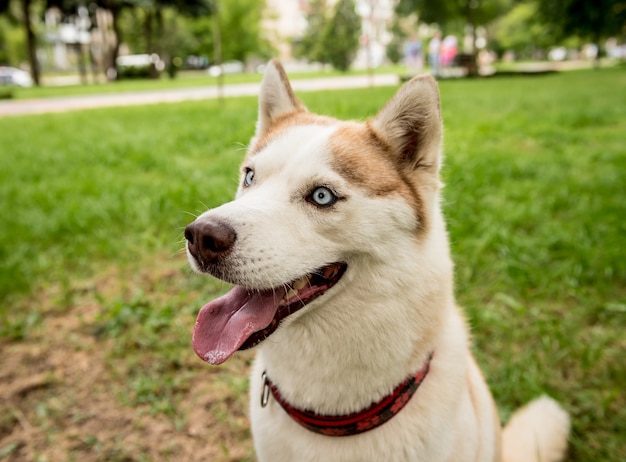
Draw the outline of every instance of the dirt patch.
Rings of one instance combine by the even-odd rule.
[[[138,394],[132,384],[141,379],[141,373],[132,375],[132,365],[142,361],[141,351],[132,353],[133,359],[127,363],[118,348],[125,344],[124,331],[117,337],[96,335],[99,314],[109,300],[125,300],[129,285],[153,289],[165,280],[167,284],[152,293],[161,299],[185,289],[193,299],[185,274],[168,270],[155,275],[146,272],[130,278],[116,271],[82,283],[71,289],[71,307],[60,307],[50,300],[58,300],[59,287],[50,288],[39,297],[20,303],[19,309],[37,306],[44,315],[42,322],[20,341],[0,340],[0,461],[136,461],[143,460],[166,461],[233,461],[254,460],[247,416],[246,378],[252,355],[243,353],[223,368],[212,368],[195,358],[190,348],[174,346],[168,354],[181,357],[176,366],[159,369],[159,375],[150,377],[152,387],[159,391],[160,383],[169,383],[168,410],[163,412],[148,403],[139,403],[132,398]],[[192,328],[193,318],[187,311],[178,323]],[[145,354],[146,361],[161,361],[159,355]],[[173,380],[183,374],[184,380]]]

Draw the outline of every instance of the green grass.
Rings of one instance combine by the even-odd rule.
[[[6,205],[1,234],[0,294],[7,294],[19,289],[28,289],[33,280],[45,274],[52,281],[91,269],[100,262],[128,262],[162,248],[174,253],[182,229],[195,213],[228,197],[239,175],[233,168],[241,155],[239,141],[251,136],[251,128],[242,126],[241,119],[254,120],[255,110],[250,101],[232,100],[227,103],[227,110],[217,116],[218,108],[214,102],[188,104],[184,107],[166,106],[67,113],[54,116],[14,118],[0,120],[1,144],[9,147],[0,159],[0,193]]]
[[[456,267],[458,301],[467,309],[474,334],[478,359],[486,372],[503,417],[539,393],[550,393],[566,407],[573,417],[571,461],[623,461],[626,457],[626,410],[624,361],[626,314],[626,75],[621,68],[533,77],[441,82],[445,135],[445,206]],[[238,165],[255,123],[255,98],[228,99],[222,108],[216,101],[98,110],[0,119],[0,201],[3,205],[0,233],[0,332],[7,342],[26,338],[45,327],[47,313],[20,309],[54,288],[53,312],[75,309],[81,294],[76,281],[95,280],[113,266],[123,275],[139,270],[158,273],[181,248],[182,229],[197,213],[231,198],[236,186]],[[159,279],[127,278],[124,290],[112,294],[103,288],[94,290],[100,314],[87,324],[97,344],[106,345],[113,374],[131,385],[118,399],[128,406],[148,406],[153,412],[177,416],[180,401],[189,391],[192,372],[186,372],[189,324],[200,305],[224,286],[188,275],[179,259],[173,268],[184,276]],[[391,88],[300,94],[309,109],[343,118],[364,118],[374,114],[396,90]],[[245,401],[245,378],[218,369],[212,373],[227,385],[236,402]],[[215,411],[218,420],[237,429],[237,425],[221,407]]]

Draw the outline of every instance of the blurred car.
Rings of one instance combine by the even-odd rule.
[[[154,54],[144,54],[126,55],[118,56],[116,60],[116,70],[118,78],[147,78],[152,76],[155,70],[157,74],[165,69],[165,64],[158,55],[153,53]]]
[[[185,69],[204,69],[208,68],[209,61],[207,57],[205,56],[190,55],[185,58],[184,64]]]
[[[12,67],[4,66],[0,66],[0,85],[9,86],[27,87],[31,87],[33,83],[32,79],[29,73],[20,69]]]
[[[244,63],[240,61],[228,61],[220,65],[214,65],[209,67],[208,72],[210,76],[214,77],[218,77],[223,73],[224,75],[228,74],[232,74],[243,73],[245,69]]]

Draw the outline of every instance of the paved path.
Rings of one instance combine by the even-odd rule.
[[[14,100],[0,101],[0,117],[27,114],[47,113],[103,107],[139,105],[176,102],[217,98],[219,94],[217,85],[204,87],[135,92],[47,98],[24,100]],[[374,75],[371,77],[366,75],[362,76],[349,76],[296,80],[291,81],[293,89],[297,92],[324,90],[332,90],[346,88],[362,88],[372,86],[390,86],[397,85],[399,80],[397,75],[389,74]],[[256,96],[259,92],[259,82],[250,84],[230,84],[223,87],[223,97],[244,96]]]

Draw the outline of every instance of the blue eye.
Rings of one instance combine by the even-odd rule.
[[[334,204],[338,198],[330,189],[326,187],[321,186],[314,189],[310,195],[308,199],[315,204],[322,207],[327,207]]]
[[[245,173],[244,180],[243,179],[244,186],[249,186],[252,184],[254,177],[254,172],[253,170],[248,168]]]

